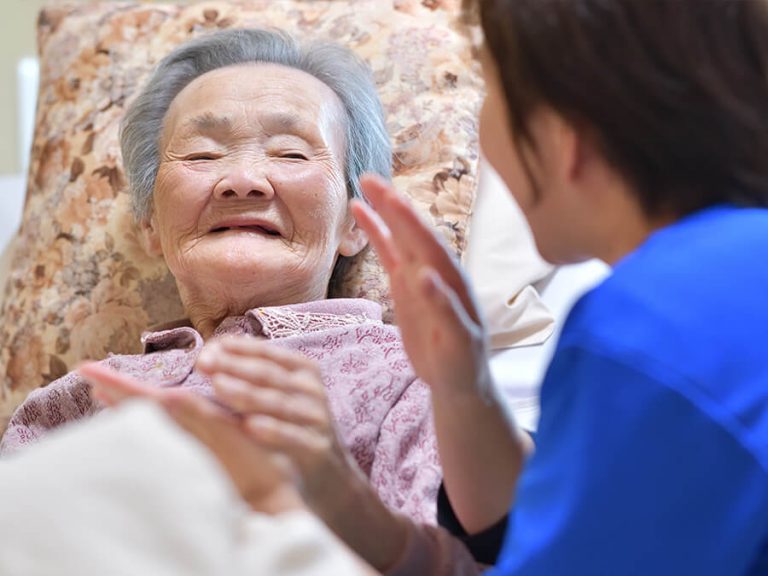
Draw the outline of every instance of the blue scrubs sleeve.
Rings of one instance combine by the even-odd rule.
[[[643,366],[577,346],[558,350],[542,387],[542,413],[538,433],[537,450],[522,475],[499,563],[488,573],[492,576],[679,576],[693,574],[699,576],[759,574],[754,570],[763,543],[758,541],[765,528],[768,511],[766,473],[739,440],[737,427],[731,429],[711,419],[703,407],[685,393],[687,384],[658,366]]]

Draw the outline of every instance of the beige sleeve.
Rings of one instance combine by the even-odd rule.
[[[200,444],[177,427],[157,406],[136,402],[85,421],[60,428],[34,446],[0,461],[0,547],[0,574],[7,576],[79,576],[83,574],[190,576],[246,576],[280,574],[285,576],[356,575],[371,573],[320,522],[306,512],[293,512],[274,517],[254,514],[246,507],[214,457]]]

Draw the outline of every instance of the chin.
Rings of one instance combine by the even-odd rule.
[[[572,246],[562,245],[565,243],[551,240],[540,235],[534,234],[535,245],[540,256],[547,262],[553,265],[564,265],[576,263],[586,260],[587,258],[577,256]]]
[[[557,249],[542,247],[537,244],[537,248],[542,258],[549,263],[556,266],[573,264],[577,264],[588,260],[592,258],[592,256],[577,252],[570,248]]]

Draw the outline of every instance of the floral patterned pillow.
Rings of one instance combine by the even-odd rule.
[[[120,117],[158,60],[178,44],[196,35],[224,27],[279,27],[301,37],[329,37],[350,46],[372,66],[386,112],[395,153],[394,180],[443,234],[459,256],[465,248],[468,223],[475,192],[478,149],[476,118],[482,95],[482,84],[472,44],[460,22],[460,0],[255,0],[206,2],[192,5],[119,3],[57,5],[43,10],[39,16],[38,39],[41,67],[40,90],[26,204],[21,229],[12,246],[11,271],[2,296],[0,336],[0,432],[8,416],[29,391],[65,374],[82,359],[138,351],[140,333],[151,325],[183,316],[174,281],[161,261],[148,257],[140,246],[130,213],[117,136]],[[387,282],[371,250],[358,257],[336,296],[365,297],[384,303],[389,316]]]

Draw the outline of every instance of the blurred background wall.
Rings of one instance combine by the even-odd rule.
[[[15,174],[21,172],[21,160],[17,149],[19,136],[17,90],[17,66],[21,58],[36,55],[36,28],[37,14],[42,7],[49,4],[53,5],[64,3],[65,0],[1,0],[3,9],[0,18],[0,94],[0,174]],[[94,0],[66,0],[66,3],[88,3]],[[193,3],[193,0],[167,0],[176,3]]]
[[[21,169],[21,161],[17,149],[18,136],[17,65],[22,57],[36,55],[35,38],[35,30],[37,14],[40,8],[46,4],[46,0],[3,0],[3,14],[0,18],[0,85],[2,89],[0,93],[0,174],[18,173]]]
[[[20,223],[26,188],[26,171],[23,164],[31,142],[32,125],[34,121],[34,103],[36,99],[36,24],[39,11],[46,5],[79,4],[92,3],[99,0],[0,0],[2,11],[0,15],[0,272],[2,272],[4,259],[3,253]],[[19,90],[19,65],[23,60],[28,80],[24,84],[26,92]],[[201,0],[167,0],[176,3],[194,3]],[[26,104],[22,108],[19,103],[22,98]],[[0,273],[0,290],[2,287],[2,278]],[[101,0],[106,2],[123,0]],[[24,110],[27,114],[21,114],[19,110]],[[134,0],[148,2],[154,0]]]

